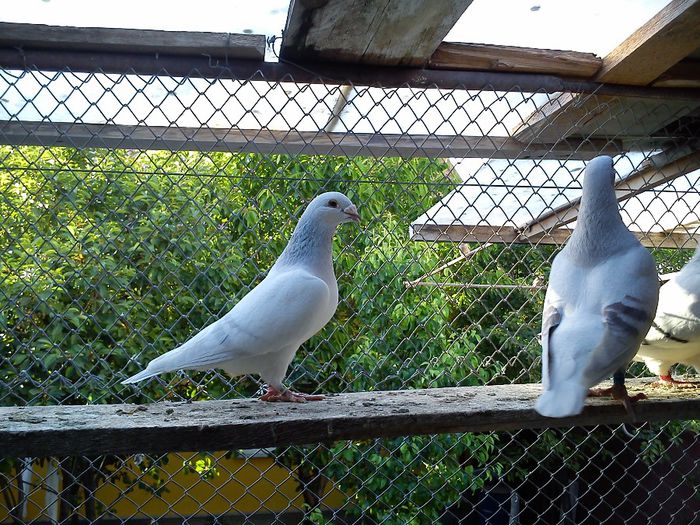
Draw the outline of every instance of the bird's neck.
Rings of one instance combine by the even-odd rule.
[[[636,238],[631,234],[623,222],[620,216],[617,202],[613,193],[606,192],[601,195],[587,195],[583,196],[575,230],[567,244],[567,250],[577,255],[582,260],[589,260],[595,262],[616,252],[628,248],[630,244],[636,242]]]
[[[316,222],[308,218],[302,217],[295,229],[286,247],[274,267],[292,265],[303,265],[321,274],[328,271],[333,272],[332,263],[332,240],[337,226],[321,222]]]

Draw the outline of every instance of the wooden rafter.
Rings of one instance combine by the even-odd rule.
[[[656,101],[592,95],[579,95],[565,93],[554,98],[531,115],[513,131],[513,136],[523,141],[534,140],[550,140],[554,137],[587,136],[626,136],[635,137],[646,136],[699,107],[696,101]],[[617,83],[631,85],[648,85],[682,59],[700,47],[700,0],[672,0],[669,4],[604,58],[601,69],[596,78],[600,83]]]
[[[580,52],[551,50],[499,45],[443,42],[431,56],[428,67],[436,69],[500,71],[527,73],[539,73],[573,77],[590,78],[598,72],[602,64],[602,60],[593,54]]]
[[[619,144],[606,141],[588,141],[572,143],[560,141],[556,144],[524,144],[507,137],[479,136],[390,134],[257,129],[217,128],[194,128],[167,126],[131,126],[123,125],[0,121],[0,144],[79,147],[102,147],[130,149],[223,151],[232,152],[252,152],[266,154],[290,154],[368,156],[488,158],[514,158],[589,159],[601,153],[616,154],[620,152]]]
[[[472,1],[466,0],[294,0],[290,7],[281,48],[281,58],[293,60],[328,60],[368,64],[423,66]]]
[[[52,49],[162,54],[169,55],[204,55],[215,57],[240,58],[263,61],[265,53],[265,35],[201,32],[168,31],[156,30],[128,29],[53,26],[37,24],[0,23],[0,46],[6,46],[37,49]]]
[[[633,85],[648,85],[675,64],[700,47],[700,0],[673,0],[606,56],[596,80],[600,82]]]

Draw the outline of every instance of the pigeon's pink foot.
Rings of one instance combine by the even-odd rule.
[[[700,382],[686,381],[677,380],[672,377],[670,373],[667,374],[659,376],[659,380],[652,383],[651,382],[651,386],[659,386],[673,388],[700,388]]]
[[[319,395],[313,395],[300,393],[287,389],[281,391],[269,385],[267,391],[259,399],[264,401],[273,402],[288,402],[303,403],[307,401],[316,401],[323,400],[325,396]]]
[[[633,408],[632,403],[643,399],[647,399],[647,396],[642,392],[630,397],[624,384],[615,384],[609,388],[590,389],[588,395],[590,397],[602,397],[609,396],[616,400],[620,400],[625,408],[626,412],[634,419],[636,419],[636,415]]]

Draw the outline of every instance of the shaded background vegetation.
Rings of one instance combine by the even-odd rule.
[[[350,159],[342,157],[291,157],[248,154],[89,150],[0,147],[0,216],[4,217],[0,231],[0,403],[7,405],[143,402],[165,399],[208,399],[254,395],[260,386],[255,378],[228,378],[218,372],[171,374],[134,386],[121,386],[119,381],[143,368],[150,359],[174,347],[226,312],[260,280],[282,250],[306,202],[322,190],[342,190],[357,204],[363,219],[362,227],[342,226],[336,238],[335,257],[341,300],[335,319],[301,349],[289,371],[288,382],[301,391],[339,392],[539,381],[539,345],[537,341],[544,290],[533,289],[407,287],[405,283],[456,257],[455,245],[408,241],[408,224],[457,185],[443,162],[425,159]],[[432,436],[339,443],[278,449],[275,458],[295,473],[311,520],[324,521],[317,508],[321,491],[331,482],[352,500],[348,512],[386,523],[430,523],[462,497],[504,479],[514,483],[547,464],[556,471],[566,461],[568,476],[598,450],[611,429],[589,432],[493,433]],[[434,278],[459,283],[531,285],[537,277],[546,278],[554,247],[492,245]],[[649,462],[660,458],[685,426],[649,427]],[[106,458],[84,486],[99,482],[106,472],[119,471],[120,458]],[[152,461],[147,461],[154,491],[163,488]],[[86,465],[66,466],[63,478],[85,472]],[[2,467],[9,472],[15,465],[6,461]],[[680,262],[686,254],[672,254]]]

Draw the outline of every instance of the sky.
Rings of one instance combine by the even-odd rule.
[[[446,37],[446,41],[500,44],[591,52],[603,56],[668,3],[669,0],[538,0],[474,0],[462,17]],[[247,32],[269,36],[282,34],[290,0],[199,0],[195,2],[179,0],[1,0],[0,21],[83,26],[223,32],[240,33]]]

